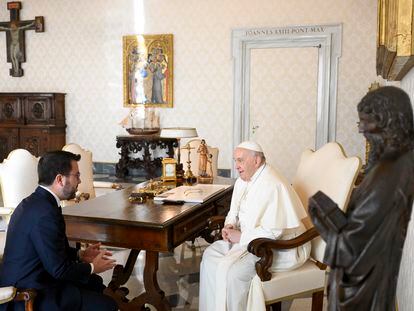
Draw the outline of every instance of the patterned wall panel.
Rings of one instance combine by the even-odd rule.
[[[331,0],[294,0],[290,1],[274,0],[206,0],[123,0],[119,1],[103,0],[23,0],[21,18],[27,20],[39,15],[45,17],[45,33],[27,32],[26,37],[27,62],[23,64],[25,75],[21,79],[8,76],[10,64],[6,63],[6,43],[4,32],[0,32],[0,91],[42,91],[66,93],[67,141],[79,143],[93,152],[95,161],[116,162],[118,158],[118,151],[115,147],[115,136],[126,132],[117,124],[129,111],[122,106],[122,36],[143,32],[149,34],[174,33],[174,63],[175,67],[174,94],[174,109],[161,109],[161,126],[195,126],[202,137],[206,138],[208,143],[220,148],[219,168],[230,168],[232,164],[232,65],[230,39],[232,29],[250,27],[270,27],[306,24],[343,23],[343,49],[339,67],[338,90],[338,138],[349,154],[363,154],[363,140],[357,132],[355,105],[376,77],[375,64],[376,0],[355,0],[351,1]],[[7,0],[0,0],[0,21],[10,20],[6,7]]]

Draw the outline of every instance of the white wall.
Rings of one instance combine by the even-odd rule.
[[[122,36],[140,33],[151,34],[174,33],[174,109],[161,109],[161,126],[196,126],[200,136],[204,137],[210,145],[220,147],[219,168],[230,168],[232,163],[231,141],[232,137],[232,86],[231,29],[247,27],[267,27],[306,24],[343,23],[343,49],[339,67],[337,140],[343,144],[349,155],[363,155],[364,140],[357,132],[357,121],[356,104],[367,91],[368,86],[375,80],[376,0],[317,0],[313,1],[303,0],[280,1],[274,0],[204,0],[87,0],[24,0],[22,4],[21,19],[26,20],[39,16],[45,16],[45,33],[26,32],[26,44],[27,62],[23,64],[24,78],[12,78],[8,73],[11,65],[6,62],[6,43],[4,31],[0,33],[0,91],[53,91],[66,93],[67,142],[76,142],[93,151],[95,161],[114,162],[118,161],[118,151],[115,146],[115,135],[127,133],[117,124],[127,113],[128,109],[123,108],[122,77]],[[0,21],[10,20],[6,7],[7,0],[0,0]]]

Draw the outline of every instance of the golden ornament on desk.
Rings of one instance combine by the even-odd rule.
[[[171,158],[164,158],[162,161],[162,175],[161,179],[164,181],[169,181],[178,179],[176,174],[177,172],[176,170],[177,166],[177,162],[175,159]]]
[[[147,194],[138,192],[132,192],[128,198],[129,202],[133,203],[142,204],[146,202],[147,198]]]
[[[133,191],[129,197],[129,201],[132,203],[145,203],[147,199],[152,199],[152,198],[161,194],[173,188],[175,188],[176,185],[169,184],[165,182],[158,180],[155,181],[151,179],[146,183],[144,187],[138,189]]]
[[[182,180],[183,178],[184,172],[182,166],[180,155],[180,139],[185,138],[189,138],[196,137],[198,136],[197,132],[195,128],[183,127],[173,127],[169,128],[165,128],[161,129],[160,136],[162,138],[173,138],[177,139],[177,159],[176,172],[176,176],[178,180]]]
[[[193,146],[192,148],[188,142],[182,149],[187,150],[188,152],[188,157],[186,162],[187,164],[187,168],[184,174],[184,180],[186,183],[191,185],[191,184],[195,183],[197,179],[196,178],[191,170],[191,158],[190,160],[191,149],[195,149],[194,148]]]

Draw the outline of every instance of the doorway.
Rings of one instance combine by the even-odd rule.
[[[290,179],[295,172],[301,151],[306,148],[317,149],[329,141],[335,141],[336,123],[337,68],[341,49],[342,24],[332,25],[291,26],[286,27],[232,30],[232,46],[234,61],[233,148],[245,140],[255,140],[262,145],[269,162],[278,168]],[[231,175],[235,176],[234,166]]]
[[[290,180],[295,174],[301,154],[303,150],[315,147],[317,92],[318,47],[306,47],[302,48],[251,49],[251,66],[249,118],[250,138],[262,146],[268,162]]]

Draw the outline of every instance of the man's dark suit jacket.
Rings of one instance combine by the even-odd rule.
[[[9,224],[3,261],[0,271],[0,286],[13,286],[21,288],[33,288],[41,290],[46,295],[53,292],[53,296],[46,299],[59,306],[63,300],[65,304],[69,303],[73,310],[78,310],[82,302],[81,297],[76,290],[76,284],[87,284],[91,275],[91,266],[87,263],[82,263],[77,260],[77,250],[69,246],[65,231],[65,224],[61,209],[52,194],[39,186],[35,192],[21,202],[13,213]],[[62,288],[61,291],[56,292],[56,288]]]

